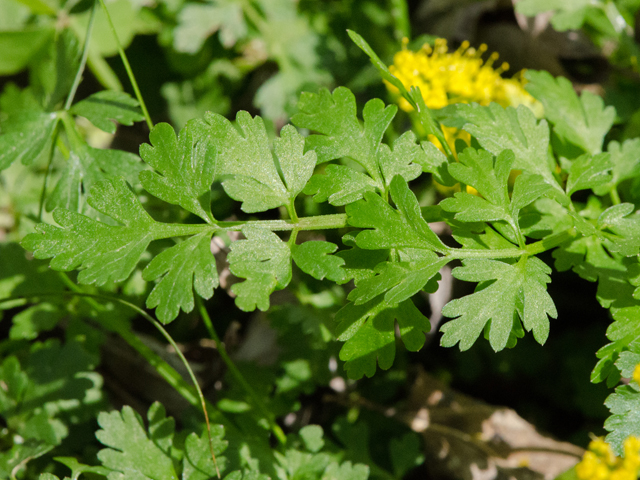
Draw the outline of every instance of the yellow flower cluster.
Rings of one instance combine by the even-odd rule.
[[[523,88],[524,80],[521,75],[508,79],[501,78],[501,73],[510,67],[505,63],[495,70],[492,66],[498,57],[497,53],[491,54],[485,63],[481,57],[488,47],[483,44],[479,49],[471,48],[466,40],[455,52],[449,53],[446,39],[437,39],[433,48],[426,43],[419,51],[414,52],[406,48],[407,41],[405,38],[404,47],[394,57],[394,64],[388,68],[408,89],[412,86],[419,87],[428,107],[434,109],[442,108],[450,104],[475,102],[485,106],[494,101],[504,106],[515,106],[522,104],[539,109],[539,103]],[[401,108],[406,111],[411,111],[413,107],[402,97],[399,102]],[[388,88],[394,93],[398,93],[398,89],[387,83]]]
[[[640,438],[636,437],[628,437],[623,444],[624,454],[622,458],[616,456],[612,451],[610,446],[601,438],[596,438],[589,444],[588,451],[584,454],[583,459],[575,466],[576,474],[580,480],[637,480],[640,467]]]
[[[637,364],[635,368],[632,375],[632,380],[634,381],[638,384],[640,384],[640,364]]]

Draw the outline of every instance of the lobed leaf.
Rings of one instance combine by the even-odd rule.
[[[533,331],[534,337],[541,344],[545,342],[549,331],[549,322],[548,317],[557,318],[557,312],[553,301],[546,291],[546,284],[550,282],[548,274],[552,272],[543,262],[534,257],[523,257],[515,266],[500,261],[485,259],[463,259],[463,267],[457,267],[452,272],[455,278],[466,281],[485,282],[492,279],[496,281],[468,296],[450,301],[442,310],[443,315],[455,319],[443,325],[441,330],[444,334],[441,341],[442,346],[452,346],[459,342],[461,351],[471,347],[482,331],[487,327],[490,344],[495,351],[501,350],[507,346],[517,314],[527,331]]]
[[[377,185],[373,179],[367,175],[346,166],[331,164],[325,168],[325,174],[319,174],[312,176],[303,192],[308,195],[314,195],[313,199],[316,203],[320,203],[328,201],[331,205],[338,206],[342,206],[360,200],[367,191],[374,192]]]
[[[139,107],[138,101],[125,92],[111,91],[100,91],[73,105],[70,111],[72,114],[83,116],[95,126],[108,133],[115,134],[116,130],[116,122],[122,125],[131,126],[135,122],[145,120]]]
[[[293,248],[293,259],[301,270],[319,280],[326,278],[339,284],[347,283],[347,273],[342,267],[345,263],[344,259],[334,255],[329,255],[336,251],[338,247],[333,243],[322,241],[307,241],[302,244],[298,245]]]
[[[566,188],[567,195],[571,196],[574,192],[587,189],[592,189],[612,181],[612,175],[610,172],[613,166],[611,162],[609,153],[600,153],[592,156],[588,154],[583,155],[572,161],[569,171],[569,175],[567,179]]]
[[[49,149],[58,120],[56,114],[34,111],[28,111],[12,115],[0,124],[0,171],[5,169],[17,160],[29,166],[43,152]]]

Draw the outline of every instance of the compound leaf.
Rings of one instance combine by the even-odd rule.
[[[441,341],[443,346],[452,346],[459,342],[461,351],[469,349],[489,322],[489,341],[495,351],[502,350],[507,344],[514,325],[514,316],[518,314],[528,332],[533,330],[534,337],[541,344],[545,342],[549,331],[549,317],[556,318],[557,314],[554,303],[546,290],[546,284],[550,282],[549,275],[551,271],[544,263],[535,257],[524,258],[514,265],[495,260],[483,259],[467,259],[463,261],[463,267],[458,267],[452,271],[455,278],[466,281],[484,282],[488,280],[496,281],[476,292],[463,298],[452,300],[442,310],[443,315],[455,319],[443,325],[441,329],[444,334]]]
[[[390,368],[395,357],[395,321],[397,320],[403,342],[409,351],[418,351],[424,344],[424,333],[430,330],[429,320],[420,313],[411,300],[407,300],[397,305],[390,305],[381,296],[361,305],[350,303],[336,313],[338,339],[346,342],[340,352],[340,359],[346,362],[345,368],[349,377],[355,379],[360,378],[364,375],[372,377],[376,370],[376,362],[382,370]]]
[[[409,130],[394,141],[392,149],[385,144],[381,144],[378,154],[380,168],[386,185],[389,186],[395,175],[400,175],[408,182],[418,177],[424,168],[432,168],[430,160],[425,151],[421,146],[416,143],[416,135]]]
[[[128,277],[150,242],[155,238],[163,238],[162,224],[155,222],[143,208],[123,178],[116,178],[95,184],[87,200],[92,207],[119,222],[122,226],[109,225],[80,214],[57,208],[53,215],[55,220],[60,226],[41,224],[36,226],[37,233],[27,235],[21,245],[34,252],[34,258],[52,258],[50,265],[53,269],[66,271],[81,268],[78,278],[79,283],[102,285],[109,281],[113,282],[122,281]]]
[[[242,311],[251,311],[257,308],[265,312],[269,307],[269,296],[274,290],[286,287],[291,279],[291,253],[289,247],[274,233],[261,227],[246,226],[241,230],[247,239],[233,242],[228,258],[232,274],[247,279],[241,283],[234,284],[230,290],[237,295],[236,304]]]
[[[596,155],[601,152],[604,137],[609,131],[615,118],[615,109],[610,106],[605,108],[603,101],[599,96],[587,91],[583,91],[582,95],[578,97],[570,81],[562,77],[555,78],[549,73],[545,71],[535,71],[529,70],[526,74],[528,81],[526,88],[531,94],[543,104],[545,111],[545,116],[554,126],[554,132],[571,143],[582,148],[588,153]]]
[[[637,177],[640,173],[640,163],[638,160],[640,157],[640,138],[626,140],[621,144],[615,141],[611,141],[608,145],[607,149],[610,156],[610,160],[613,166],[610,181],[606,184],[594,188],[594,192],[599,195],[603,195],[612,189],[617,187],[620,183],[626,180]]]
[[[298,128],[306,128],[319,133],[309,136],[307,140],[307,148],[317,151],[319,163],[343,157],[350,157],[364,167],[368,174],[377,182],[381,181],[377,163],[377,155],[383,135],[397,111],[397,107],[392,105],[385,107],[383,102],[378,99],[369,100],[363,110],[364,127],[361,126],[356,114],[356,104],[354,95],[346,87],[339,87],[331,93],[325,89],[316,94],[305,92],[301,95],[298,105],[300,112],[292,117],[292,121]]]
[[[606,420],[604,426],[610,433],[606,436],[606,440],[612,447],[615,453],[621,454],[623,450],[622,446],[625,439],[632,436],[640,436],[640,392],[638,386],[634,384],[618,386],[614,393],[608,396],[605,403],[611,412],[611,416]]]
[[[319,280],[326,278],[339,284],[345,283],[348,279],[346,270],[342,267],[345,263],[344,259],[338,256],[330,255],[336,251],[338,247],[332,243],[324,241],[308,241],[294,247],[293,252],[293,259],[301,270]]]
[[[157,307],[156,314],[159,319],[165,323],[174,319],[181,309],[185,312],[193,311],[194,305],[193,290],[204,299],[210,299],[219,282],[216,268],[215,259],[210,250],[211,232],[205,232],[194,236],[162,252],[153,259],[142,272],[143,278],[148,281],[152,281],[162,277],[153,289],[147,299],[146,304],[149,309]]]
[[[629,203],[622,203],[610,207],[600,214],[598,218],[598,226],[601,230],[606,229],[614,233],[616,237],[606,236],[609,241],[607,245],[610,249],[625,256],[637,255],[640,248],[640,215],[636,213],[631,214],[635,209],[634,205]]]
[[[85,117],[95,126],[108,133],[115,134],[116,130],[116,122],[120,124],[130,126],[135,122],[145,120],[139,107],[138,101],[125,92],[113,91],[102,91],[92,95],[85,99],[77,103],[70,109],[71,113]]]
[[[355,227],[373,229],[360,232],[356,237],[357,244],[360,248],[369,249],[383,249],[409,247],[443,252],[449,250],[430,228],[422,216],[418,202],[415,196],[411,191],[403,177],[398,175],[392,180],[390,188],[391,197],[396,205],[397,209],[393,208],[379,196],[371,192],[365,192],[363,200],[347,205],[346,210],[350,224]]]
[[[152,145],[144,144],[140,147],[140,156],[158,172],[146,171],[140,173],[140,180],[144,188],[153,195],[169,203],[179,205],[188,211],[197,215],[210,224],[214,222],[210,207],[210,192],[216,171],[216,166],[213,146],[207,137],[194,134],[195,127],[192,122],[182,129],[177,138],[172,126],[165,123],[160,123],[154,127],[149,136]]]

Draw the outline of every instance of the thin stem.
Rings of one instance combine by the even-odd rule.
[[[286,436],[278,424],[274,420],[272,412],[269,410],[255,391],[247,381],[227,353],[225,346],[218,336],[214,328],[210,317],[203,303],[200,298],[196,297],[197,306],[204,323],[211,337],[214,341],[221,358],[240,385],[247,393],[253,401],[255,405],[268,420],[272,431],[278,440],[283,446],[286,442]]]
[[[107,18],[116,42],[117,48],[122,61],[125,67],[126,72],[134,90],[137,99],[139,103],[149,129],[153,129],[153,123],[151,119],[137,83],[124,50],[121,45],[111,17],[104,0],[99,0],[103,10]]]
[[[42,217],[43,213],[47,187],[52,165],[53,160],[55,152],[55,146],[58,140],[58,133],[59,135],[58,125],[56,125],[53,135],[47,163],[47,168],[43,182],[42,188],[40,196],[38,214],[38,223],[42,222]]]
[[[610,191],[610,196],[611,200],[614,205],[617,205],[621,203],[621,200],[616,187],[614,186]]]
[[[81,61],[72,86],[64,106],[64,110],[68,110],[70,109],[78,87],[82,79],[82,75],[84,71],[89,53],[89,46],[94,20],[95,16],[96,4],[94,0],[91,10],[90,16],[84,43]]]
[[[409,38],[411,34],[410,31],[410,26],[407,3],[406,0],[390,0],[390,10],[394,23],[394,34],[397,40],[401,41],[404,38]]]
[[[227,222],[218,222],[217,226],[220,230],[227,231],[240,231],[243,227],[247,225],[264,227],[274,231],[289,231],[294,229],[303,230],[313,230],[326,229],[343,228],[347,226],[347,214],[331,214],[326,215],[299,218],[297,222],[290,220],[258,220]]]

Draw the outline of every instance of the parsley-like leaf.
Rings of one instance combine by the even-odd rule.
[[[614,393],[607,397],[605,404],[610,410],[612,415],[606,420],[604,426],[610,433],[606,436],[606,440],[617,454],[621,454],[623,450],[622,446],[625,439],[640,435],[640,390],[637,384],[630,384],[617,387]]]
[[[5,169],[18,160],[27,165],[31,164],[42,152],[48,150],[54,130],[58,121],[57,114],[32,111],[13,114],[6,120],[0,124],[0,171]]]
[[[390,188],[391,197],[396,205],[397,209],[393,208],[378,195],[371,192],[366,192],[363,200],[347,205],[346,210],[350,224],[356,227],[373,229],[360,232],[356,237],[357,244],[360,248],[369,249],[383,249],[409,247],[444,252],[449,249],[430,228],[422,216],[418,202],[403,177],[398,175],[392,180]]]
[[[234,284],[230,290],[237,295],[236,304],[242,311],[251,311],[257,308],[265,312],[269,307],[269,296],[274,290],[286,287],[291,279],[291,253],[289,248],[275,233],[260,227],[245,226],[242,231],[247,239],[234,242],[231,246],[231,251],[227,257],[232,274],[247,279],[241,283]]]
[[[341,309],[336,315],[338,339],[346,342],[340,352],[340,359],[346,362],[345,367],[350,378],[357,379],[364,375],[371,377],[376,371],[376,360],[381,369],[390,369],[395,357],[395,320],[399,325],[400,333],[407,349],[411,351],[418,351],[424,344],[424,332],[430,331],[430,323],[415,306],[410,299],[397,305],[390,305],[380,296],[375,299],[361,305],[350,303]]]
[[[585,154],[573,160],[570,167],[566,185],[567,195],[571,196],[574,192],[587,189],[592,189],[608,182],[612,179],[611,170],[613,166],[611,162],[609,153],[602,153],[595,155]]]
[[[152,281],[162,277],[149,295],[146,304],[148,308],[158,307],[155,313],[159,319],[166,323],[172,320],[178,315],[180,308],[186,312],[192,311],[194,307],[193,289],[199,295],[206,299],[210,298],[219,282],[216,268],[215,259],[210,250],[211,232],[206,232],[194,236],[162,252],[153,259],[142,272],[143,278],[148,281]]]
[[[623,181],[637,177],[640,173],[640,163],[638,160],[640,157],[640,138],[626,140],[621,144],[615,141],[609,143],[607,149],[610,155],[610,160],[613,166],[612,171],[612,177],[608,183],[594,188],[594,192],[599,195],[603,195],[619,185]]]
[[[114,134],[116,131],[116,122],[123,125],[130,126],[135,122],[145,120],[138,106],[138,101],[125,92],[111,91],[101,91],[90,96],[74,105],[71,109],[71,113],[85,117],[95,126],[108,133]]]
[[[578,97],[570,81],[562,77],[555,78],[546,71],[530,71],[525,74],[529,81],[525,88],[537,99],[542,103],[545,109],[545,116],[554,126],[554,132],[571,143],[584,149],[587,153],[594,154],[601,153],[604,136],[609,132],[615,118],[615,109],[610,106],[605,108],[603,101],[600,97],[586,90]]]
[[[468,350],[472,345],[490,320],[489,341],[495,351],[502,350],[507,345],[514,323],[514,314],[518,314],[528,332],[533,330],[534,338],[541,344],[546,341],[549,330],[548,316],[556,318],[557,312],[553,301],[546,291],[546,284],[550,282],[549,274],[551,270],[541,261],[535,257],[523,258],[514,266],[500,261],[485,259],[467,259],[463,261],[463,267],[458,267],[452,271],[455,278],[466,281],[484,282],[488,280],[496,280],[487,287],[463,298],[452,300],[442,310],[443,315],[455,319],[443,325],[441,329],[444,334],[441,341],[443,346],[452,346],[459,342],[461,350]]]
[[[145,189],[155,196],[167,202],[179,205],[188,211],[197,215],[209,223],[213,222],[210,206],[210,192],[216,170],[214,149],[207,137],[198,138],[193,132],[194,124],[188,124],[177,137],[172,127],[165,123],[159,123],[150,133],[151,145],[143,144],[140,149],[140,153],[145,162],[152,166],[158,172],[146,171],[140,173],[140,180]]]
[[[313,200],[318,203],[320,203],[328,201],[331,205],[340,206],[348,204],[363,198],[364,192],[370,191],[374,192],[377,186],[375,181],[367,175],[346,166],[331,164],[326,166],[325,170],[325,174],[317,174],[312,177],[305,188],[304,193],[308,195],[314,195]]]
[[[345,263],[344,259],[338,256],[330,255],[336,251],[338,247],[332,243],[324,241],[307,241],[302,244],[294,247],[293,252],[293,259],[301,270],[319,280],[326,278],[339,284],[346,283],[347,279],[347,273],[342,267]]]

